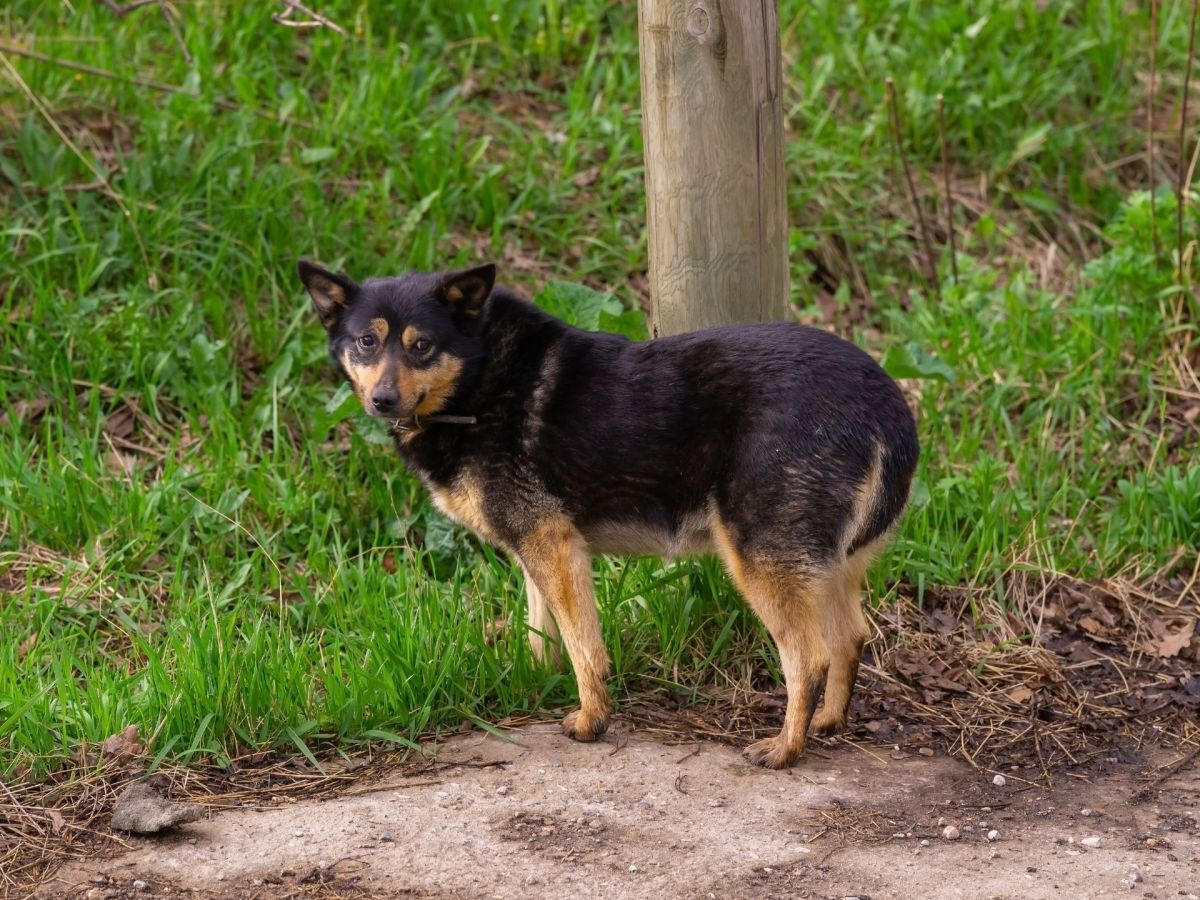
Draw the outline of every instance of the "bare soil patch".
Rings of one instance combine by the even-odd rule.
[[[436,769],[351,788],[342,795],[226,809],[160,838],[128,838],[129,849],[68,864],[41,888],[38,897],[488,897],[553,897],[569,892],[637,898],[714,897],[1106,897],[1195,898],[1200,892],[1200,778],[1188,753],[1160,751],[1128,763],[1108,756],[1106,775],[1056,778],[1052,788],[1011,779],[1002,785],[955,759],[843,740],[813,747],[803,764],[787,772],[768,772],[747,766],[736,749],[709,742],[669,745],[619,719],[607,743],[573,744],[551,722],[512,730],[507,741],[479,732],[456,736],[439,747]],[[960,829],[959,840],[941,837],[948,823]]]

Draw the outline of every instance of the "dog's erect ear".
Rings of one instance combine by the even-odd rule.
[[[450,272],[443,276],[438,289],[439,297],[452,313],[474,318],[481,313],[495,283],[496,266],[490,263],[478,267]]]
[[[298,263],[298,270],[301,280],[311,296],[316,311],[324,327],[328,330],[335,324],[357,290],[355,282],[345,275],[332,273],[302,258]]]

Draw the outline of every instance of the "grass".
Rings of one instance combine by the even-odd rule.
[[[344,413],[318,328],[292,272],[298,255],[369,274],[498,258],[506,280],[534,292],[551,277],[613,290],[631,308],[644,298],[645,255],[635,17],[629,9],[602,1],[320,6],[349,33],[297,32],[271,22],[271,4],[178,3],[189,65],[155,7],[118,19],[99,5],[17,0],[0,11],[0,42],[46,55],[180,87],[171,94],[6,54],[0,70],[0,601],[0,774],[39,773],[70,760],[78,747],[139,723],[157,759],[224,758],[245,746],[298,751],[384,740],[403,745],[429,730],[573,701],[573,681],[533,663],[519,628],[489,640],[493,621],[522,619],[521,582],[507,562],[437,516],[371,422]],[[913,382],[925,451],[913,504],[892,550],[871,576],[873,599],[962,585],[1001,596],[1014,569],[1145,579],[1190,573],[1200,521],[1194,385],[1183,376],[1196,331],[1177,315],[1171,261],[1153,255],[1146,190],[1159,186],[1158,229],[1170,245],[1174,219],[1172,118],[1181,97],[1186,4],[1162,4],[1158,171],[1149,179],[1141,155],[1148,24],[1115,0],[1039,8],[1032,0],[839,4],[783,2],[794,297],[801,318],[830,322],[878,352],[907,346],[950,365],[956,380]],[[597,587],[620,692],[652,681],[688,695],[721,676],[742,685],[777,663],[713,561],[600,560]],[[923,205],[945,239],[935,95],[945,94],[962,278],[953,285],[942,249],[943,303],[935,304],[921,275],[912,213],[888,138],[883,81],[895,77]]]

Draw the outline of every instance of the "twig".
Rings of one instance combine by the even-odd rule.
[[[950,255],[953,284],[957,287],[959,280],[956,256],[956,242],[953,209],[953,199],[951,191],[950,174],[944,112],[944,99],[942,94],[937,94],[939,136],[940,140],[946,202],[947,229],[950,246]]]
[[[335,23],[296,0],[281,0],[287,8],[284,12],[272,16],[273,21],[286,27],[299,28],[309,28],[326,27],[344,36],[346,35],[346,31]],[[309,21],[296,21],[289,18],[293,11],[303,13],[309,17]]]
[[[182,87],[133,76],[129,76],[108,70],[72,61],[46,55],[0,42],[0,53],[6,53],[54,66],[95,76],[101,78],[134,85],[169,94],[180,94],[197,99],[203,99],[201,95]],[[277,114],[268,110],[242,106],[231,101],[217,99],[212,102],[216,107],[230,111],[239,111],[244,109],[257,116],[274,121],[278,119]],[[292,123],[302,128],[313,129],[313,124],[293,119]]]
[[[1194,57],[1197,13],[1200,8],[1200,0],[1193,0],[1190,19],[1188,53],[1182,92],[1178,145],[1178,157],[1180,164],[1177,186],[1177,219],[1176,240],[1178,257],[1177,264],[1178,284],[1183,285],[1183,261],[1184,243],[1183,232],[1184,212],[1186,204],[1186,169],[1182,161],[1187,158],[1186,149],[1186,130],[1189,87]]]
[[[101,4],[111,10],[118,18],[122,18],[139,8],[160,2],[160,0],[135,0],[123,5],[116,3],[115,0],[100,0]]]
[[[939,302],[943,299],[937,274],[936,263],[931,240],[925,218],[921,208],[909,165],[902,143],[902,129],[899,108],[893,79],[889,77],[885,81],[893,136],[917,219],[927,259],[928,276]]]
[[[186,62],[191,66],[193,59],[184,41],[176,20],[177,13],[172,8],[167,0],[159,0],[160,9]]]
[[[0,61],[8,72],[10,78],[45,119],[52,129],[63,142],[95,177],[104,184],[103,193],[115,202],[128,222],[147,273],[148,284],[151,290],[157,290],[157,278],[141,235],[131,211],[121,194],[112,187],[108,179],[108,175],[84,155],[61,127],[43,102],[24,80],[5,54],[0,52]]]
[[[1141,802],[1150,798],[1156,788],[1166,780],[1179,772],[1196,759],[1200,751],[1199,745],[1177,761],[1163,768],[1156,777],[1133,793],[1130,797],[1130,802]]]
[[[1151,228],[1156,267],[1161,264],[1161,243],[1157,224],[1155,190],[1155,156],[1153,124],[1157,54],[1157,0],[1150,0],[1150,53],[1149,94],[1146,111],[1146,130],[1148,179],[1150,192],[1150,208]]]

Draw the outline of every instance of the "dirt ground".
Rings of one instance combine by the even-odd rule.
[[[783,774],[748,767],[735,749],[716,744],[666,745],[618,720],[603,744],[571,743],[550,723],[514,730],[507,741],[479,731],[456,737],[438,747],[439,761],[455,763],[431,776],[401,777],[355,789],[333,799],[224,811],[156,838],[130,838],[131,850],[71,864],[41,889],[39,897],[353,897],[556,897],[572,893],[627,898],[964,898],[1117,897],[1197,899],[1200,894],[1200,776],[1190,765],[1152,785],[1151,779],[1183,754],[1164,752],[1135,762],[1105,761],[1106,774],[1057,778],[1053,787],[1034,786],[1010,776],[1004,786],[954,760],[846,741],[812,749],[803,764]],[[1149,798],[1137,803],[1130,797],[1149,784]],[[960,829],[957,841],[942,836],[948,824]]]

